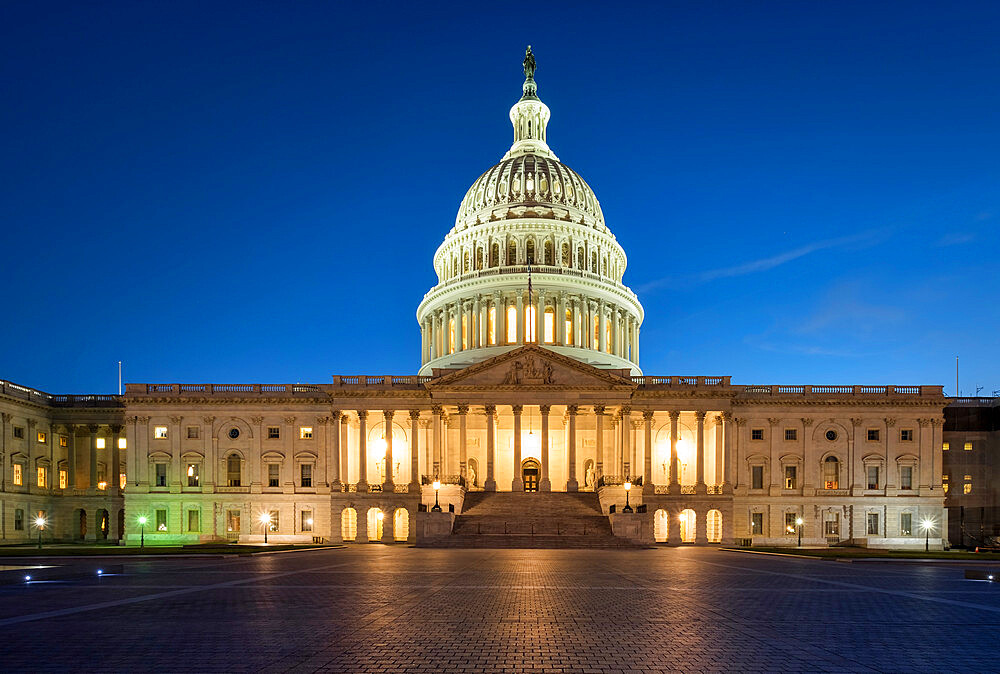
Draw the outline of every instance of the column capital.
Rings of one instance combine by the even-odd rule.
[[[780,418],[775,418],[771,417],[773,418],[768,418],[768,422],[771,427],[775,426],[779,424],[781,420]]]
[[[359,420],[359,421],[364,420],[366,420],[368,415],[368,410],[362,410],[357,410],[356,413]]]
[[[340,410],[332,410],[331,414],[331,418],[333,421],[333,423],[335,423],[341,419],[342,413]]]
[[[331,422],[331,417],[327,416],[317,416],[316,421],[317,425],[322,426],[327,424]]]
[[[460,415],[466,415],[469,410],[469,404],[465,403],[461,403],[457,405],[457,413]]]
[[[540,413],[543,415],[548,415],[550,411],[551,407],[551,405],[545,404],[543,405],[539,405]]]
[[[432,413],[435,415],[439,415],[439,416],[443,414],[443,406],[439,404],[434,404],[436,405],[432,405]]]
[[[606,406],[602,404],[597,404],[593,406],[593,410],[595,415],[604,415],[606,410]]]
[[[723,425],[724,420],[724,416],[721,414],[714,416],[713,420],[716,425],[719,426]]]
[[[0,418],[2,418],[3,422],[8,423],[12,420],[12,414],[4,412]]]
[[[886,426],[890,427],[895,426],[896,422],[896,419],[892,417],[886,417],[884,420]]]
[[[86,427],[89,433],[92,434],[96,434],[99,430],[100,426],[97,424],[87,424]]]
[[[643,419],[647,422],[652,422],[654,415],[654,410],[644,410],[642,413]]]
[[[283,418],[285,423],[291,425],[296,422],[296,418],[293,414],[293,416],[288,416]],[[259,417],[253,417],[252,419],[255,424],[259,424],[263,422],[263,417],[257,416]]]
[[[579,406],[575,404],[567,405],[567,414],[570,416],[576,416],[579,411]]]
[[[811,426],[814,422],[815,421],[811,418],[805,417],[806,418],[801,418],[801,423],[802,421],[803,426],[807,427]]]
[[[620,408],[620,413],[622,417],[627,417],[631,415],[631,405],[622,405]]]
[[[708,414],[704,411],[696,411],[695,414],[696,416],[696,420],[700,422],[704,422],[705,419],[707,415]]]
[[[487,404],[484,408],[484,414],[488,416],[493,416],[496,412],[496,405],[492,404]]]
[[[175,424],[180,424],[183,420],[183,416],[177,415],[170,417],[170,421]]]
[[[523,405],[518,404],[516,405],[512,405],[512,411],[515,416],[520,416],[522,413],[523,409]]]
[[[669,417],[672,422],[676,422],[679,418],[680,412],[677,410],[671,410],[668,412],[669,416]]]
[[[732,413],[728,411],[725,411],[721,413],[722,420],[728,423],[732,421],[733,417]]]
[[[387,424],[392,422],[396,410],[383,410],[383,416]]]
[[[111,424],[110,423],[109,428],[113,434],[120,434],[123,428],[123,424]]]
[[[421,414],[420,410],[414,409],[410,410],[409,410],[408,414],[410,419],[413,420],[418,420]]]

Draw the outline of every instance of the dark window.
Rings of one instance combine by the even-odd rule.
[[[913,466],[903,466],[899,469],[901,473],[900,478],[901,479],[900,486],[902,490],[912,490]]]
[[[24,427],[13,426],[13,438],[24,438]]]
[[[199,426],[187,426],[187,437],[190,439],[195,439],[199,438]]]
[[[756,512],[751,514],[751,535],[763,535],[763,513]]]
[[[312,487],[312,464],[302,464],[300,468],[300,482],[302,487]]]
[[[235,487],[241,486],[241,461],[239,456],[234,454],[229,456],[227,459],[227,478],[228,486]]]
[[[756,465],[751,467],[752,481],[751,489],[763,489],[763,465]]]
[[[18,531],[24,530],[24,509],[16,509],[14,516],[14,529]]]
[[[267,439],[278,439],[280,436],[280,428],[276,426],[269,426],[267,429]]]
[[[879,521],[879,513],[867,513],[867,535],[876,536],[880,534]]]
[[[755,428],[751,430],[751,440],[764,440],[764,428]]]
[[[792,441],[797,440],[797,429],[790,428],[784,430],[785,436],[785,441]]]
[[[838,438],[836,431],[831,429],[831,430],[826,431],[825,436],[828,441],[834,441]]]
[[[880,433],[879,429],[867,429],[867,441],[880,441]]]
[[[268,487],[280,487],[280,464],[272,463],[268,465]]]
[[[155,466],[155,487],[167,487],[167,464],[163,463],[157,463]]]
[[[900,432],[900,441],[913,441],[913,429],[902,429]]]
[[[867,466],[867,489],[874,490],[879,488],[879,466]]]
[[[790,490],[797,489],[797,466],[790,465],[784,467],[784,482],[785,480],[784,488]]]

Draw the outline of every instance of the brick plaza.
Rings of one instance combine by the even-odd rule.
[[[5,671],[344,671],[544,671],[548,672],[673,671],[995,671],[1000,655],[1000,585],[963,580],[962,566],[814,561],[695,548],[635,550],[442,550],[371,546],[234,558],[130,560],[119,575],[0,587],[0,622],[6,637],[2,654]],[[100,565],[97,560],[71,560],[83,572]]]

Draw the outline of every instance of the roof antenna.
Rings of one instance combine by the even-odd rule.
[[[118,362],[118,395],[122,395],[122,362],[120,359]]]

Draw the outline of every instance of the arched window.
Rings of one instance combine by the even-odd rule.
[[[515,241],[511,240],[508,244],[507,253],[506,265],[515,265],[517,262],[517,247]]]
[[[571,259],[570,250],[569,244],[564,242],[562,245],[561,263],[563,267],[569,267],[571,263]]]
[[[567,310],[565,317],[566,339],[566,345],[573,345],[574,341],[573,336],[573,323],[572,314],[571,310]]]
[[[368,509],[367,516],[367,532],[369,541],[378,541],[382,539],[384,514],[382,510],[376,507]]]
[[[493,243],[491,247],[490,257],[489,262],[489,267],[497,267],[499,263],[499,246],[497,243]]]
[[[824,489],[839,489],[839,462],[837,458],[833,456],[829,456],[825,460],[823,464]]]
[[[355,508],[349,507],[342,510],[341,523],[341,536],[343,541],[355,541],[357,534],[357,514]]]
[[[529,239],[526,244],[526,263],[530,265],[535,263],[535,243],[533,239]]]
[[[602,275],[608,276],[607,275],[607,269],[608,265],[607,258],[605,255],[602,259],[602,272],[601,270]]]
[[[655,542],[665,542],[668,540],[669,526],[669,516],[666,510],[660,509],[654,513],[654,538]]]
[[[463,273],[466,273],[470,271],[470,257],[468,251],[464,251],[463,256]]]
[[[679,517],[680,533],[681,543],[694,543],[696,536],[696,512],[692,509],[686,509],[681,512]]]
[[[409,518],[407,508],[398,508],[394,511],[393,520],[393,537],[395,541],[407,541],[409,532]]]
[[[551,241],[545,241],[544,246],[544,264],[549,265],[554,265],[554,256],[553,245]]]
[[[598,257],[596,252],[592,252],[591,261],[591,269],[592,273],[598,273]]]
[[[722,539],[722,512],[716,509],[711,509],[707,515],[707,538],[709,543],[721,543]]]
[[[496,345],[496,306],[490,308],[488,313],[487,340],[489,346]]]
[[[241,486],[241,460],[238,454],[230,454],[227,458],[227,480],[228,486],[235,487]]]
[[[448,340],[448,353],[451,354],[455,352],[455,318],[449,319],[448,334],[447,336]]]
[[[475,269],[479,270],[483,269],[484,256],[482,247],[477,247],[476,252]]]
[[[544,322],[544,342],[551,344],[555,342],[555,313],[554,308],[550,307],[545,309],[545,313],[543,318]]]
[[[585,255],[583,247],[578,247],[577,264],[577,268],[582,270],[586,269],[585,259]]]
[[[512,344],[517,342],[517,310],[515,306],[511,305],[507,309],[507,316],[506,320],[507,324],[507,329],[506,342]]]
[[[524,307],[525,331],[525,343],[537,342],[536,331],[537,326],[536,317],[536,311],[534,305],[528,305]]]

